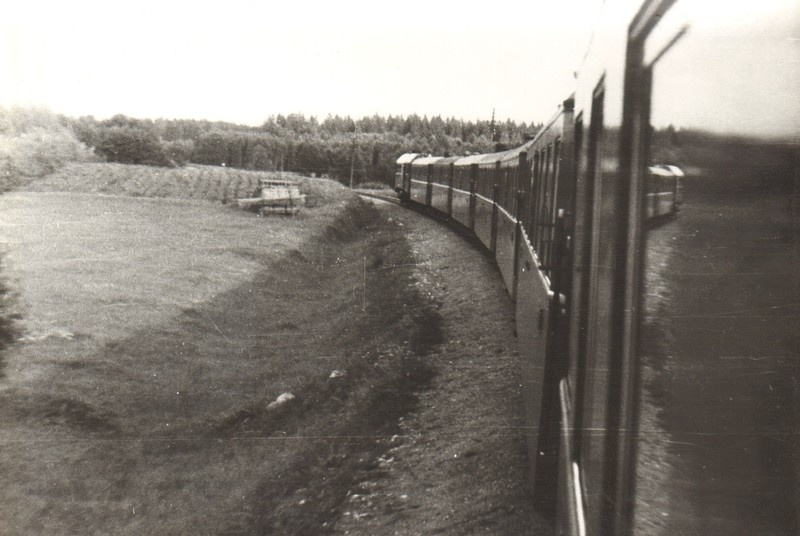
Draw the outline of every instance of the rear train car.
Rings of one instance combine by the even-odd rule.
[[[411,165],[413,161],[423,156],[417,153],[405,153],[396,159],[395,168],[395,175],[394,188],[402,201],[407,200],[411,189],[411,174],[412,170]]]

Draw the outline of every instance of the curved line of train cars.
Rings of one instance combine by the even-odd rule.
[[[523,359],[531,477],[537,506],[555,514],[560,534],[627,534],[656,528],[700,534],[709,529],[706,519],[716,519],[727,530],[752,523],[772,534],[797,529],[797,468],[787,470],[778,489],[789,490],[788,499],[772,497],[770,489],[732,480],[728,491],[735,506],[727,509],[707,499],[699,473],[684,475],[697,497],[694,515],[673,516],[670,521],[647,505],[674,493],[668,482],[651,498],[637,488],[637,449],[646,438],[639,435],[642,376],[648,360],[666,359],[698,349],[704,359],[718,351],[692,329],[650,328],[678,322],[687,306],[713,280],[722,285],[737,274],[732,267],[746,251],[720,246],[731,242],[758,249],[758,236],[782,236],[788,251],[797,251],[797,236],[780,230],[779,225],[798,227],[798,215],[784,201],[793,196],[792,168],[798,153],[796,144],[769,145],[761,133],[779,121],[780,108],[762,124],[738,124],[753,135],[730,138],[712,113],[710,122],[679,132],[671,123],[714,101],[724,110],[725,91],[718,91],[711,72],[694,72],[697,100],[676,95],[673,80],[692,64],[685,55],[724,65],[747,60],[727,53],[738,38],[727,34],[723,42],[709,25],[708,12],[690,2],[673,0],[608,0],[578,75],[575,94],[562,103],[554,117],[526,144],[508,151],[459,157],[404,154],[397,159],[395,188],[402,200],[434,210],[473,232],[492,253],[515,305],[518,342]],[[791,353],[792,337],[768,335],[723,315],[724,310],[772,307],[784,333],[798,320],[797,269],[777,253],[758,264],[765,277],[789,288],[794,309],[787,310],[779,297],[765,298],[754,282],[752,295],[719,290],[708,306],[721,312],[712,319],[693,316],[695,324],[709,323],[708,329],[746,332],[748,346],[767,353]],[[681,237],[704,235],[718,259],[697,271],[665,272],[661,267],[705,256],[695,243]],[[734,474],[741,463],[758,475],[761,453],[729,459],[730,467],[708,477],[709,484]],[[742,391],[731,391],[730,400],[757,421],[774,408],[776,394],[761,409],[749,407]],[[750,97],[769,109],[770,86],[757,79],[750,84]],[[726,390],[713,366],[692,364],[715,389]],[[708,427],[747,435],[748,428],[734,429],[733,420],[717,422],[704,414]],[[690,403],[676,429],[663,434],[682,434],[681,423],[700,419]],[[784,395],[799,378],[796,359],[788,371]],[[746,214],[764,223],[759,235],[736,214]],[[672,387],[689,392],[697,386],[677,378]],[[726,460],[720,446],[709,442],[706,450]],[[771,513],[763,515],[762,496],[770,496]],[[772,445],[786,460],[800,455]],[[648,316],[651,310],[666,311],[664,318]],[[741,34],[742,47],[756,47]],[[666,159],[676,155],[683,170]],[[753,383],[746,391],[766,386]]]
[[[525,357],[524,377],[531,380],[525,386],[526,414],[529,418],[530,479],[534,483],[536,504],[544,510],[555,510],[560,432],[558,381],[566,374],[564,356],[567,333],[567,298],[570,294],[571,272],[569,218],[574,212],[575,177],[574,100],[570,98],[561,104],[557,113],[530,141],[519,147],[501,152],[460,157],[443,157],[409,153],[398,157],[395,189],[402,200],[428,207],[450,218],[471,231],[493,255],[508,290],[515,302],[518,343]],[[646,216],[648,222],[676,215],[680,203],[682,170],[653,166],[648,169]]]

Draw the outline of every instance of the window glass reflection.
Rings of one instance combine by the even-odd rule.
[[[636,531],[643,534],[796,534],[798,530],[800,459],[800,366],[798,330],[800,323],[800,282],[796,174],[798,158],[800,58],[795,6],[788,10],[736,15],[739,26],[723,26],[689,12],[689,29],[653,66],[646,206],[658,206],[653,196],[673,185],[672,206],[648,209],[642,335],[643,380]]]

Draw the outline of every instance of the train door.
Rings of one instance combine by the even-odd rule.
[[[636,349],[640,367],[638,457],[636,465],[636,503],[632,518],[633,533],[700,535],[798,534],[800,505],[800,268],[800,210],[797,179],[800,150],[800,103],[796,97],[800,81],[800,6],[792,0],[764,2],[740,2],[704,8],[702,3],[679,2],[657,21],[641,17],[632,28],[633,56],[638,65],[633,108],[636,155],[633,166],[640,203],[641,294]],[[654,222],[646,219],[647,166],[667,165],[682,169],[682,204],[674,218]]]

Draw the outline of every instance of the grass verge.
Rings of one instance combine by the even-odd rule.
[[[14,194],[4,199],[16,211],[2,224],[23,234],[10,251],[13,286],[22,298],[24,338],[7,351],[9,373],[0,387],[0,469],[6,486],[0,492],[0,517],[8,534],[143,533],[304,533],[322,531],[352,483],[353,467],[373,462],[397,418],[414,403],[413,389],[425,383],[429,373],[418,359],[437,339],[437,315],[426,309],[411,281],[412,256],[400,230],[354,198],[301,218],[260,221],[242,213],[194,201],[117,198],[71,194]],[[284,405],[273,405],[283,392],[295,397]]]

